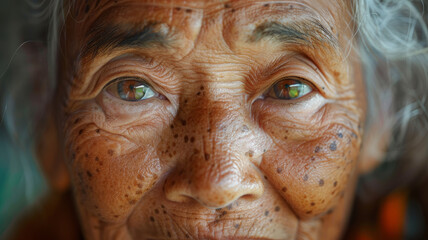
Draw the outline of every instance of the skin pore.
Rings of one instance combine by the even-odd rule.
[[[365,112],[365,99],[359,65],[351,48],[352,26],[349,5],[337,0],[303,1],[166,1],[130,0],[66,2],[69,11],[59,47],[64,57],[60,63],[58,96],[61,107],[57,115],[67,167],[82,228],[86,239],[338,239],[345,225],[358,174],[357,161],[359,156]],[[136,83],[149,93],[147,98],[134,102]],[[293,84],[303,87],[298,98],[295,89],[289,88]],[[287,89],[279,94],[277,89]]]

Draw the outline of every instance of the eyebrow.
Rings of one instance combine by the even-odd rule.
[[[151,47],[154,45],[165,47],[168,45],[168,42],[166,34],[156,30],[155,29],[156,24],[150,23],[139,29],[133,29],[117,26],[100,26],[93,29],[89,34],[89,39],[82,50],[82,55],[86,56],[90,55],[94,57],[102,51],[110,50],[116,48],[126,48],[133,47],[144,48]]]
[[[266,22],[258,25],[255,29],[250,36],[249,39],[250,42],[257,42],[263,39],[269,38],[276,40],[282,43],[295,44],[300,44],[308,46],[313,48],[317,45],[325,45],[335,50],[335,52],[338,52],[339,46],[337,38],[325,27],[316,19],[308,19],[310,20],[305,20],[283,24],[278,22]]]

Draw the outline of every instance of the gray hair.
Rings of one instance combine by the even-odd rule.
[[[404,183],[409,184],[428,170],[428,112],[427,108],[428,84],[428,30],[423,14],[424,4],[422,0],[418,2],[410,0],[353,0],[352,15],[356,26],[355,39],[357,51],[363,65],[368,103],[368,110],[366,122],[366,131],[370,132],[371,127],[381,127],[393,130],[387,149],[379,149],[387,151],[383,173],[388,173],[387,177],[380,178],[369,175],[362,179],[363,184],[369,180],[376,190],[387,182],[391,183],[390,188],[399,184],[393,179],[399,167],[404,177]],[[45,59],[41,72],[47,76],[36,81],[29,77],[34,73],[34,67],[25,67],[36,62],[21,52],[27,44],[35,44],[35,42],[26,42],[14,54],[9,52],[14,58],[6,63],[8,71],[4,73],[0,72],[1,109],[0,122],[4,124],[9,136],[7,141],[17,147],[10,150],[10,157],[6,161],[12,162],[16,159],[27,159],[20,165],[25,174],[35,179],[29,179],[23,184],[24,188],[31,192],[43,185],[40,175],[34,173],[35,167],[29,172],[24,168],[34,165],[30,151],[39,121],[43,120],[43,113],[53,96],[56,86],[58,47],[59,33],[68,10],[63,8],[63,0],[40,0],[40,4],[35,4],[31,1],[25,1],[33,8],[24,8],[33,14],[33,20],[38,19],[38,25],[25,23],[27,27],[19,31],[11,32],[14,37],[31,34],[26,39],[39,38],[46,50],[37,53]],[[36,199],[37,194],[26,194],[26,205]],[[8,204],[3,203],[0,207],[2,216],[11,216],[14,214],[3,214]],[[361,195],[371,192],[374,188],[360,188]],[[365,138],[376,136],[365,134]],[[34,182],[38,186],[28,185]],[[16,44],[16,39],[10,44]],[[4,229],[0,225],[0,232]],[[37,87],[37,92],[32,91]],[[6,141],[4,135],[2,140]]]

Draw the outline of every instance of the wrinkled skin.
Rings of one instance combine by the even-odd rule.
[[[358,174],[357,163],[360,149],[365,109],[363,86],[358,63],[352,58],[352,26],[348,6],[335,0],[303,1],[178,1],[120,0],[116,1],[79,1],[70,7],[60,45],[65,58],[60,63],[60,86],[58,94],[63,105],[59,113],[67,165],[84,235],[90,239],[338,239],[345,226]],[[166,47],[157,45],[100,49],[96,54],[85,54],[84,50],[94,29],[103,25],[139,26],[148,22],[154,23],[153,29],[166,34],[171,39]],[[256,41],[252,33],[257,25],[271,21],[285,23],[315,17],[338,41],[334,48],[323,41],[314,41],[310,47],[297,43],[283,43],[274,38],[263,38]],[[159,95],[141,101],[127,102],[109,93],[105,88],[112,80],[126,76],[139,77],[148,82]],[[266,94],[279,79],[296,75],[312,85],[313,91],[303,97],[292,100],[277,99]]]

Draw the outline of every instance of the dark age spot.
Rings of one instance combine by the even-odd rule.
[[[266,7],[269,7],[269,4],[265,4],[262,6]]]
[[[278,206],[276,206],[274,210],[277,212],[281,211],[280,210],[280,207]]]
[[[229,3],[225,3],[227,4],[224,4],[225,9],[226,8],[230,8],[230,4]]]
[[[329,147],[331,151],[335,151],[337,148],[336,142],[335,141],[329,145],[331,146]]]
[[[238,229],[240,225],[241,224],[236,224],[234,225],[235,229]]]
[[[187,135],[183,137],[185,138],[184,139],[185,143],[187,143],[189,139]]]
[[[315,153],[317,153],[322,149],[318,146],[316,146],[314,150]]]
[[[308,174],[304,175],[303,180],[306,181],[308,180],[308,175],[306,175]]]
[[[96,133],[100,133],[100,129],[96,129]]]
[[[83,133],[83,129],[80,129],[78,134],[81,135]]]
[[[266,210],[264,214],[266,216],[270,215],[269,214],[269,211]]]
[[[167,234],[169,238],[170,237],[171,239],[171,235],[172,236],[170,232],[168,230]]]
[[[323,186],[324,185],[324,181],[325,180],[321,179],[319,181],[319,186]]]
[[[153,216],[150,216],[150,221],[152,222],[156,221],[155,220]]]
[[[182,9],[180,7],[176,7],[175,10],[180,11]]]
[[[336,187],[338,183],[336,180],[333,184],[334,187]]]
[[[343,134],[342,133],[338,133],[337,135],[339,138],[343,138]]]
[[[278,166],[277,171],[278,174],[282,172],[283,169],[279,167]]]
[[[190,9],[186,9],[186,13],[191,13],[193,11]]]
[[[315,203],[313,202],[311,202],[311,206],[315,206]]]
[[[178,138],[178,134],[176,134],[175,133],[174,138]]]
[[[195,138],[193,137],[192,138],[191,136],[190,141],[192,144],[195,140]]]
[[[109,155],[112,156],[113,156],[114,152],[113,150],[109,149],[108,152]]]
[[[283,191],[281,192],[286,192],[287,190],[286,186],[285,188],[284,186],[281,190]]]
[[[181,123],[184,127],[187,123],[186,120],[181,120]]]
[[[311,211],[307,211],[306,214],[311,214],[313,212]]]
[[[92,177],[92,173],[90,171],[86,171],[87,176],[91,178]]]

